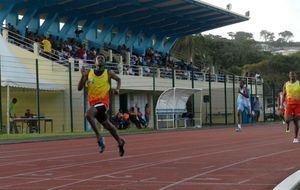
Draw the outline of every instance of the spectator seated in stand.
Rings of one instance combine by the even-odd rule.
[[[137,113],[135,112],[134,107],[131,107],[129,114],[129,118],[131,122],[135,124],[138,129],[139,129],[143,128],[141,126],[141,124],[137,117]]]
[[[100,46],[90,48],[92,49],[87,49],[86,45],[80,42],[79,35],[83,32],[81,28],[76,28],[74,32],[76,36],[75,38],[71,38],[63,39],[59,36],[53,36],[48,31],[46,38],[37,32],[39,31],[34,32],[30,31],[30,28],[26,28],[24,37],[14,26],[8,23],[7,27],[8,31],[8,37],[10,42],[27,49],[33,52],[33,43],[38,42],[42,43],[44,48],[42,48],[43,56],[50,59],[66,65],[68,64],[67,59],[70,58],[78,58],[84,60],[84,63],[90,63],[89,60],[94,60],[95,56],[100,54]],[[124,43],[123,45],[108,43],[107,42],[102,45],[101,51],[105,52],[106,57],[109,53],[109,49],[123,57],[123,61],[130,64],[124,68],[124,74],[131,75],[139,75],[139,70],[138,66],[143,66],[143,76],[151,76],[151,67],[158,66],[161,70],[161,76],[164,78],[172,78],[171,73],[172,67],[183,71],[179,74],[182,79],[187,79],[188,73],[187,71],[191,71],[192,63],[188,64],[181,60],[176,62],[176,68],[169,54],[165,54],[156,50],[152,47],[147,48],[145,54],[138,54],[133,47],[131,47],[132,53],[131,60],[126,60],[127,54],[130,50]],[[116,55],[113,53],[113,62],[117,62],[115,59]],[[27,44],[23,45],[24,41]],[[22,38],[26,37],[26,39]]]
[[[124,118],[124,113],[123,115],[122,109],[119,109],[119,111],[116,115],[112,117],[112,121],[118,128],[119,129],[127,129],[129,125],[129,121],[127,117],[127,119]]]
[[[147,126],[147,124],[145,120],[142,116],[143,116],[142,111],[141,113],[139,106],[137,109],[137,118],[140,123],[146,128]]]
[[[129,117],[130,117],[128,110],[125,112],[124,112],[123,116],[123,120],[126,125],[127,128],[131,127],[130,126],[130,121]]]

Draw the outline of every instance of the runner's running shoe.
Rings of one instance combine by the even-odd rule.
[[[105,150],[106,146],[104,141],[104,137],[101,137],[98,142],[99,150],[100,153],[103,153]]]
[[[118,144],[119,151],[119,155],[122,157],[123,156],[125,152],[124,147],[125,143],[124,139],[121,139],[122,142],[119,146]]]

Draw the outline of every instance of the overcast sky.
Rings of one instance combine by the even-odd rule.
[[[300,26],[299,22],[300,18],[300,0],[202,0],[208,3],[219,7],[226,8],[226,5],[230,3],[232,4],[232,11],[244,15],[246,11],[250,10],[250,20],[243,22],[227,26],[218,29],[207,31],[202,34],[207,34],[220,35],[224,37],[228,37],[227,32],[236,32],[240,31],[249,32],[253,34],[255,40],[260,40],[260,30],[266,30],[274,33],[275,37],[275,41],[278,37],[278,33],[282,32],[286,30],[292,32],[294,36],[293,41],[300,41]]]

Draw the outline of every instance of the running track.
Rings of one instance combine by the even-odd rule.
[[[94,190],[98,189],[121,190],[162,190],[166,189],[177,190],[270,190],[288,176],[300,169],[300,144],[292,144],[292,133],[284,133],[284,126],[276,125],[270,126],[264,125],[263,126],[245,127],[241,133],[234,132],[232,128],[177,131],[123,136],[127,140],[125,157],[119,158],[116,145],[111,137],[106,137],[107,149],[103,154],[98,154],[95,138],[41,142],[4,145],[0,145],[0,190],[54,190],[58,189],[77,190]]]

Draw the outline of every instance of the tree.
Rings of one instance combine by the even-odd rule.
[[[270,32],[266,30],[262,30],[260,33],[260,37],[264,39],[265,42],[273,42],[275,38],[275,36],[273,32]]]
[[[296,71],[296,72],[300,70],[300,52],[287,56],[281,55],[275,55],[267,57],[263,60],[255,64],[247,65],[244,66],[244,70],[246,70],[252,73],[254,73],[259,72],[263,78],[266,83],[275,84],[276,88],[280,88],[284,82],[288,80],[288,73],[291,71]]]
[[[270,32],[268,36],[268,38],[269,42],[273,42],[275,38],[275,36],[273,32]]]
[[[228,32],[228,34],[227,32],[228,36],[230,36],[232,40],[234,39],[235,35],[235,33],[233,32]]]
[[[289,31],[285,30],[287,31],[285,31],[278,33],[280,37],[282,37],[283,38],[285,42],[289,42],[292,37],[293,39],[293,33]]]
[[[268,35],[270,33],[266,30],[262,30],[260,33],[260,38],[263,38],[266,43],[268,39]]]
[[[253,35],[254,34],[250,33],[239,31],[240,32],[236,32],[234,36],[234,39],[237,40],[253,40]]]
[[[175,54],[176,57],[183,60],[188,61],[189,61],[193,60],[194,54],[195,38],[200,37],[198,36],[194,36],[190,35],[192,36],[187,36],[180,39],[176,42],[172,49],[172,54]]]

